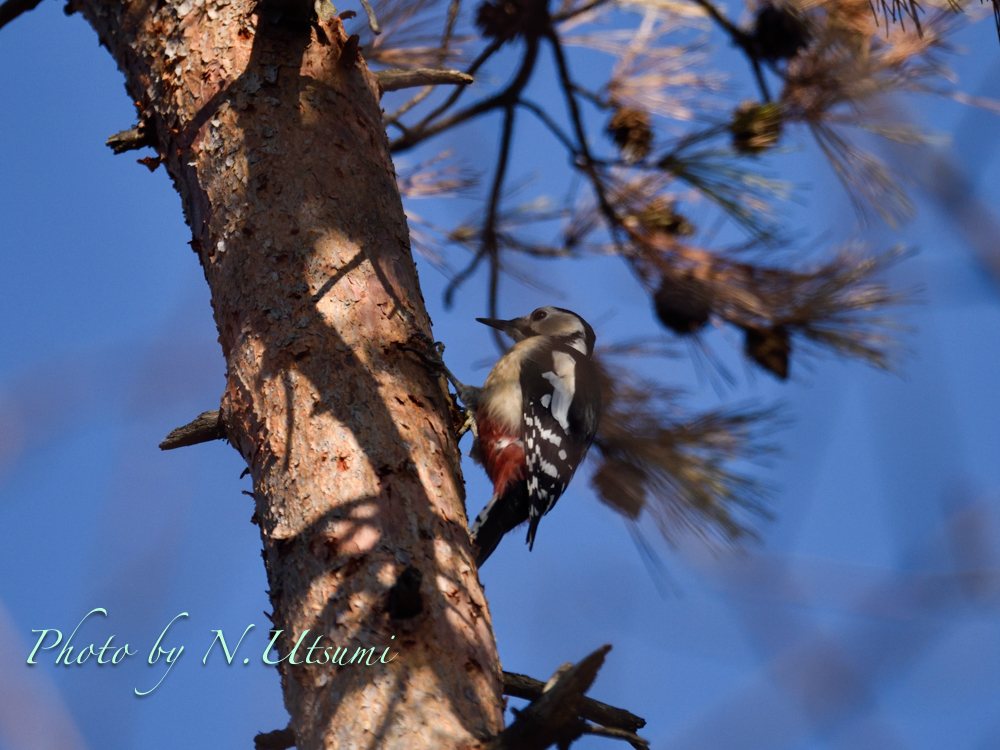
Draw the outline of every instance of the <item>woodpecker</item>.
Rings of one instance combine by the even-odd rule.
[[[477,565],[481,567],[506,533],[528,520],[527,543],[531,550],[539,522],[562,495],[594,439],[600,417],[601,399],[598,372],[592,360],[596,335],[590,325],[576,313],[549,305],[516,320],[476,319],[482,323],[506,333],[516,344],[497,361],[481,389],[462,385],[444,368],[463,402],[473,413],[477,440],[472,453],[482,463],[495,488],[489,502],[472,525],[470,533],[477,550]]]

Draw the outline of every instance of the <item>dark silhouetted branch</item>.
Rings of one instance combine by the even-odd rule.
[[[441,64],[445,61],[448,53],[454,28],[457,20],[461,4],[460,0],[452,0],[449,7],[445,29],[442,37],[441,48]]]
[[[577,149],[570,139],[543,109],[537,105],[525,99],[520,99],[517,104],[527,109],[537,116],[572,155],[577,156]]]
[[[490,265],[489,300],[489,313],[491,317],[496,317],[499,274],[499,246],[497,234],[497,218],[504,180],[508,166],[517,103],[532,74],[537,57],[538,41],[532,37],[527,39],[524,57],[517,75],[508,87],[501,93],[452,116],[450,121],[480,106],[482,112],[502,105],[505,112],[500,151],[489,202],[487,216],[481,235],[481,248],[467,269],[452,280],[445,291],[445,301],[446,307],[452,304],[454,294],[460,284],[469,277],[484,257],[489,259]],[[493,331],[494,339],[502,351],[505,346],[499,331]],[[446,121],[438,124],[444,125]]]
[[[111,136],[106,140],[106,145],[112,149],[115,154],[120,154],[132,150],[136,150],[147,147],[153,147],[157,145],[154,129],[145,121],[141,122],[127,130],[122,131]]]
[[[609,2],[609,0],[592,0],[577,8],[564,11],[557,14],[552,18],[553,23],[558,23],[575,18],[596,8]]]
[[[764,77],[759,58],[753,47],[753,42],[751,36],[731,22],[710,0],[695,0],[718,25],[728,34],[733,44],[742,49],[750,62],[764,101],[769,102],[771,98],[768,86]]]
[[[497,217],[504,179],[508,165],[516,111],[512,103],[505,107],[505,115],[501,145],[497,168],[490,198],[486,223],[482,235],[482,252],[488,257],[490,264],[490,273],[488,307],[489,317],[496,317],[498,313],[499,268],[500,263],[499,256],[500,251],[497,233]],[[505,351],[506,347],[499,330],[491,329],[494,339],[501,351]]]
[[[496,299],[498,287],[499,246],[496,228],[499,203],[502,192],[502,187],[508,164],[515,112],[513,105],[506,105],[505,116],[499,158],[489,201],[487,217],[481,233],[481,247],[469,265],[452,279],[445,291],[444,298],[446,307],[450,307],[453,302],[454,294],[462,283],[469,278],[484,258],[489,258],[490,264],[489,316],[496,317]],[[505,348],[497,330],[494,337],[500,347]]]
[[[0,7],[0,28],[11,22],[21,15],[34,9],[42,0],[6,0]]]
[[[474,82],[472,76],[457,70],[446,70],[426,68],[418,69],[392,69],[377,71],[376,76],[384,91],[386,92],[421,86],[430,86],[442,84],[468,84]]]
[[[446,25],[442,36],[438,66],[444,65],[448,57],[454,28],[461,5],[460,0],[451,0],[448,13]],[[386,126],[397,122],[400,117],[429,96],[434,89],[434,85],[427,85],[392,114],[383,120]],[[469,76],[470,82],[473,77]]]
[[[575,665],[561,667],[550,680],[541,696],[518,714],[514,722],[487,744],[487,750],[544,750],[554,744],[566,747],[586,731],[587,725],[579,716],[579,709],[584,693],[590,688],[611,646],[606,644]]]
[[[628,743],[637,750],[648,750],[649,746],[649,742],[643,738],[631,732],[614,728],[608,728],[599,726],[587,725],[584,730],[584,734],[588,734],[622,740]]]
[[[161,450],[168,450],[226,438],[226,434],[219,410],[202,413],[194,420],[188,424],[173,430],[159,446]]]
[[[633,733],[646,725],[645,720],[624,709],[614,707],[584,696],[581,700],[578,708],[580,717],[600,725]],[[533,701],[541,697],[545,688],[545,683],[525,675],[504,671],[503,676],[503,694]]]
[[[255,736],[254,741],[255,750],[287,750],[288,748],[295,747],[296,741],[293,731],[289,728],[265,733],[260,733]]]
[[[450,108],[464,92],[465,86],[460,84],[445,101],[429,114],[419,123],[413,127],[411,131],[418,131],[422,129]],[[492,42],[470,65],[466,73],[473,76],[479,68],[502,46],[502,40],[498,39]],[[387,119],[392,123],[399,117],[398,113]],[[398,122],[397,127],[402,127]]]
[[[526,42],[526,49],[519,69],[514,79],[507,88],[493,96],[469,106],[434,124],[429,123],[445,110],[463,89],[457,90],[445,103],[403,136],[390,144],[390,149],[394,154],[409,149],[426,139],[481,114],[515,103],[531,77],[537,58],[538,40],[530,37]],[[492,54],[500,45],[495,43],[486,50],[468,71],[470,75],[474,72],[472,68],[485,61],[486,53]]]
[[[590,150],[576,96],[578,88],[572,79],[559,37],[553,32],[549,36],[557,66],[561,86],[565,95],[571,119],[579,145],[579,157],[576,161],[577,168],[587,176],[592,184],[602,213],[607,221],[612,238],[620,254],[625,255],[625,249],[618,236],[621,220],[608,198],[605,186],[599,174]]]

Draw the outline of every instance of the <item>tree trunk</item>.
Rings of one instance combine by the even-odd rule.
[[[321,661],[324,646],[347,647],[346,663],[360,646],[396,659],[376,666],[280,663],[285,701],[299,748],[472,748],[503,728],[500,669],[487,607],[470,552],[459,458],[444,387],[403,345],[430,332],[380,114],[377,85],[337,18],[296,25],[278,11],[266,21],[248,0],[74,0],[116,59],[147,128],[153,127],[160,154],[179,192],[208,283],[229,375],[221,413],[227,435],[251,468],[273,609],[281,657],[309,630],[294,658],[302,663],[318,635],[325,636],[312,657]],[[406,618],[416,607],[388,607],[388,591],[409,565],[422,572],[422,614]]]

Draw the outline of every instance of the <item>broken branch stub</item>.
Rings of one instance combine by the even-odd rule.
[[[600,725],[633,733],[646,725],[646,720],[626,710],[609,705],[585,696],[580,699],[579,710],[580,717]],[[509,672],[503,672],[503,694],[534,701],[543,695],[545,683],[525,675]]]
[[[586,724],[579,716],[579,708],[583,695],[591,686],[611,646],[606,644],[576,664],[564,670],[560,668],[541,696],[518,714],[514,722],[487,745],[487,750],[543,750],[554,744],[567,745],[585,732]]]
[[[474,81],[472,76],[457,70],[442,69],[417,68],[419,69],[394,69],[380,70],[375,74],[384,92],[394,91],[406,88],[445,84],[456,84],[467,85]]]
[[[226,438],[225,428],[221,418],[221,414],[219,410],[203,412],[193,421],[181,427],[172,430],[159,446],[160,450],[168,450]]]

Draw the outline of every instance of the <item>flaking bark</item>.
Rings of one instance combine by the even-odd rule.
[[[500,669],[488,612],[470,552],[458,455],[442,383],[399,346],[431,332],[409,247],[409,236],[381,123],[376,80],[359,57],[340,57],[348,39],[337,17],[296,26],[280,13],[260,18],[249,0],[133,0],[85,0],[77,3],[125,73],[127,90],[157,132],[157,149],[178,190],[208,284],[228,372],[221,413],[226,435],[247,460],[253,479],[271,598],[282,657],[305,630],[311,630],[296,658],[322,633],[325,645],[390,648],[391,664],[372,666],[279,665],[292,730],[299,748],[474,748],[503,729]],[[386,594],[407,566],[421,571],[423,611],[409,620],[389,619]]]

